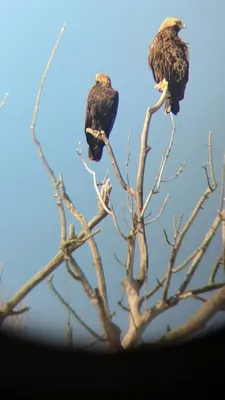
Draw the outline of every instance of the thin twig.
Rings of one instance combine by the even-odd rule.
[[[183,218],[183,214],[182,213],[179,217],[179,221],[177,225],[176,217],[175,215],[173,220],[174,222],[174,242],[178,239],[180,230],[181,228],[181,226]]]
[[[113,221],[116,228],[121,237],[125,240],[127,240],[127,238],[123,233],[119,227],[118,224],[116,216],[112,206],[111,204],[111,210],[107,207],[102,199],[101,195],[98,189],[97,182],[96,174],[95,171],[91,170],[88,166],[83,157],[81,150],[80,149],[76,151],[81,158],[82,162],[84,166],[91,175],[92,173],[93,179],[94,187],[97,194],[99,200],[102,206],[108,214],[112,216]]]
[[[222,264],[221,255],[217,258],[217,259],[214,264],[210,275],[209,278],[208,282],[210,285],[215,283],[215,278],[221,264]]]
[[[49,70],[56,51],[59,45],[60,40],[65,29],[65,23],[61,30],[58,38],[54,46],[50,57],[43,75],[42,76],[36,100],[32,121],[30,126],[32,139],[37,147],[38,152],[41,159],[45,167],[50,175],[55,192],[55,195],[59,209],[61,222],[61,240],[63,244],[66,239],[66,220],[65,213],[61,196],[59,191],[58,184],[53,171],[49,165],[43,153],[40,142],[36,139],[35,129],[36,121],[39,108],[40,100],[42,92],[45,79]]]
[[[176,174],[169,178],[170,179],[164,180],[162,178],[161,182],[163,183],[166,183],[171,181],[178,177],[183,171],[185,167],[188,160],[187,157],[182,165],[181,163],[181,165],[176,173]]]
[[[172,269],[173,274],[174,273],[177,273],[184,269],[187,265],[196,255],[200,250],[200,247],[194,251],[191,255],[187,257],[185,261],[180,265],[177,267]]]
[[[149,299],[161,288],[162,288],[165,281],[165,277],[164,277],[160,280],[161,281],[157,280],[157,283],[153,289],[146,294],[146,296],[143,296],[140,300],[140,305],[145,301],[143,300]]]
[[[184,279],[179,289],[177,294],[180,294],[184,292],[191,280],[199,264],[209,245],[219,226],[221,222],[221,218],[220,214],[218,215],[217,215],[209,229],[204,238],[199,251],[194,258]]]
[[[124,221],[128,229],[130,229],[130,227],[127,220],[125,212],[124,202],[122,202],[122,212]],[[129,209],[129,206],[128,207]]]
[[[222,168],[221,179],[221,194],[220,205],[220,209],[219,207],[220,213],[223,209],[225,204],[225,153],[223,156]]]
[[[184,299],[201,294],[206,293],[208,293],[212,291],[217,290],[225,286],[225,283],[214,283],[216,284],[207,285],[195,289],[191,289],[186,292],[184,292],[179,295],[179,299]]]
[[[130,187],[129,176],[129,165],[131,149],[131,130],[128,135],[128,143],[127,150],[126,167],[126,177],[128,186]],[[133,217],[133,196],[131,196],[131,204],[130,206],[129,199],[129,191],[127,191],[127,202],[128,208],[130,212],[132,215]]]
[[[102,206],[105,210],[107,213],[111,215],[111,211],[104,203],[102,199],[99,191],[98,188],[97,180],[95,171],[94,171],[90,169],[85,161],[80,148],[76,150],[81,159],[83,164],[86,169],[93,177],[93,181],[95,190],[99,200]]]
[[[13,316],[24,314],[26,312],[30,310],[30,307],[26,306],[24,306],[24,307],[18,310],[12,311],[10,315]]]
[[[125,263],[121,262],[118,257],[117,257],[115,253],[114,252],[114,256],[116,260],[119,264],[125,268],[126,268],[126,267]]]
[[[70,269],[69,264],[69,262],[67,258],[65,261],[66,269],[69,274],[74,280],[79,281],[80,281],[80,277],[78,275],[74,274],[74,272]]]
[[[207,164],[202,166],[205,171],[208,187],[209,188],[211,192],[215,190],[217,185],[216,184],[214,172],[213,158],[212,151],[212,133],[210,130],[208,137],[208,160]],[[208,165],[208,169],[207,167]],[[208,170],[209,168],[209,172]]]
[[[111,159],[112,164],[117,178],[124,190],[129,191],[129,192],[133,197],[135,194],[135,193],[134,189],[128,186],[125,182],[122,176],[118,165],[112,149],[109,141],[106,136],[104,131],[101,131],[98,136],[98,139],[100,139],[104,142]],[[94,136],[96,136],[94,131],[90,128],[86,128],[86,133],[88,133]]]
[[[73,255],[65,254],[65,259],[68,260],[71,266],[75,272],[79,279],[86,293],[88,298],[91,300],[93,300],[94,296],[94,291],[91,286],[89,282],[81,268],[79,266],[75,259],[71,256]]]
[[[173,243],[172,245],[169,240],[165,230],[164,231],[165,236],[168,244],[174,247],[173,248],[168,269],[168,278],[165,284],[165,288],[163,298],[165,301],[165,295],[167,295],[168,287],[168,282],[170,281],[174,267],[177,255],[181,246],[185,236],[198,214],[203,204],[211,193],[216,189],[216,182],[215,182],[213,165],[212,156],[212,136],[209,131],[208,146],[208,155],[210,171],[210,177],[208,174],[207,169],[206,171],[208,186],[195,207],[190,217],[177,238],[175,247]],[[182,290],[185,290],[186,286],[189,282],[194,273],[212,238],[208,231],[209,237],[205,238],[206,242],[204,242],[200,247],[200,251],[196,255],[185,279],[185,283],[181,285]],[[221,215],[216,217],[216,230],[221,222]],[[213,222],[212,228],[214,228],[214,224]],[[211,178],[212,182],[209,182]],[[209,242],[207,241],[210,237]]]
[[[221,194],[220,209],[221,214],[224,209],[225,211],[225,155],[224,153],[223,160],[222,168],[221,187]],[[222,248],[221,259],[225,272],[225,218],[222,218],[221,226],[221,230]]]
[[[145,222],[145,226],[149,225],[150,224],[151,224],[159,219],[164,210],[166,206],[170,195],[168,193],[167,195],[159,212],[157,216],[149,221]]]
[[[167,271],[163,285],[162,301],[163,303],[167,301],[168,292],[172,276],[172,272],[174,265],[177,253],[177,243],[180,231],[181,224],[182,220],[182,216],[178,225],[177,227],[175,224],[174,229],[174,242],[172,246],[172,249],[170,258]]]
[[[191,296],[195,299],[205,303],[205,302],[208,300],[203,297],[198,295],[197,295],[195,295]]]
[[[162,180],[163,173],[168,159],[173,145],[176,128],[175,124],[173,123],[172,131],[169,144],[168,147],[165,151],[165,153],[160,164],[159,170],[158,170],[157,174],[153,187],[150,191],[146,199],[141,212],[141,216],[143,216],[146,210],[153,195],[159,193],[160,187]]]
[[[111,215],[113,220],[114,226],[115,226],[117,231],[124,240],[127,241],[128,239],[129,238],[125,235],[124,234],[121,230],[118,224],[116,216],[114,209],[114,208],[111,201],[110,200],[111,210]]]
[[[70,297],[68,288],[67,281],[65,281],[66,292],[67,296],[67,304],[70,306],[67,308],[68,314],[67,326],[66,333],[66,343],[69,348],[72,348],[73,346],[73,328],[71,324],[71,312],[70,301]]]
[[[53,284],[52,279],[53,281],[53,275],[48,279],[48,283],[51,289],[57,297],[59,300],[71,313],[84,329],[96,339],[100,341],[102,341],[102,338],[85,323],[79,316],[75,311],[64,299],[60,294]]]
[[[3,268],[2,264],[0,261],[0,287],[1,285],[2,276]]]
[[[0,109],[3,107],[9,94],[9,92],[6,92],[0,104]]]
[[[166,241],[169,246],[173,246],[173,245],[169,239],[166,229],[164,229],[164,234]]]
[[[121,308],[123,311],[130,312],[130,309],[122,304],[122,301],[121,300],[116,303],[121,307]]]

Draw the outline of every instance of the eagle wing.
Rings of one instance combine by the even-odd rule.
[[[113,127],[116,117],[118,109],[119,99],[119,92],[111,88],[103,88],[95,85],[90,91],[88,97],[86,109],[85,124],[85,133],[87,128],[91,128],[95,130],[104,130],[107,137],[108,137]]]
[[[154,39],[149,49],[149,57],[148,61],[153,73],[154,78],[157,83],[161,82],[164,78],[172,85],[180,84],[181,91],[179,96],[179,100],[183,99],[185,87],[189,77],[189,70],[188,49],[186,44],[177,36],[172,37],[166,32],[159,32]]]
[[[88,97],[86,109],[85,124],[85,131],[87,142],[89,145],[89,158],[95,161],[100,161],[104,145],[103,141],[95,137],[89,133],[86,133],[86,129],[89,128],[99,131],[103,129],[108,139],[114,124],[117,114],[118,107],[119,101],[119,92],[109,87],[105,87],[97,83],[90,91]]]

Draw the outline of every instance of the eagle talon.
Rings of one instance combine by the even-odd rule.
[[[168,87],[168,83],[165,78],[164,78],[162,82],[161,81],[161,86],[162,92],[167,85]]]
[[[168,86],[168,83],[165,78],[163,80],[154,86],[155,89],[161,91],[159,92],[163,92],[164,89],[167,84]]]
[[[161,82],[157,84],[153,87],[155,88],[153,89],[160,90],[160,86]]]
[[[94,132],[96,138],[97,138],[103,134],[106,133],[102,130],[98,130],[100,131],[96,130]]]
[[[98,137],[101,133],[101,131],[95,130],[93,130],[93,136],[97,138],[98,138]]]

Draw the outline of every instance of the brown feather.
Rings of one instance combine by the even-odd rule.
[[[119,93],[111,87],[111,83],[110,78],[103,74],[97,74],[97,76],[101,75],[106,76],[110,80],[103,79],[99,79],[96,83],[91,89],[88,95],[87,101],[85,121],[85,131],[87,143],[89,144],[88,155],[89,159],[97,162],[101,160],[102,155],[105,144],[101,139],[96,138],[92,135],[90,133],[86,133],[86,129],[90,128],[94,130],[99,131],[103,130],[108,138],[113,128],[117,113],[119,101]]]
[[[171,111],[176,116],[180,109],[179,103],[184,97],[186,87],[189,77],[189,53],[187,44],[177,35],[182,26],[182,22],[180,20],[173,18],[169,18],[161,26],[159,31],[156,35],[149,47],[148,64],[152,71],[154,79],[157,84],[165,78],[168,83],[168,95],[165,102],[165,110],[167,113]]]

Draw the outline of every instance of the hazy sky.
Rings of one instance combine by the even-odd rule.
[[[110,140],[122,172],[124,173],[128,134],[131,129],[131,157],[130,178],[134,183],[139,149],[140,135],[147,107],[154,104],[158,98],[151,73],[147,67],[148,46],[166,16],[178,16],[185,22],[187,29],[181,32],[181,36],[190,46],[190,78],[184,100],[180,103],[181,111],[176,119],[177,129],[174,147],[165,174],[165,179],[174,174],[187,156],[188,162],[184,172],[175,180],[163,185],[160,195],[155,196],[149,211],[156,215],[167,193],[171,193],[169,203],[160,221],[148,227],[148,238],[150,257],[149,288],[153,286],[156,278],[160,278],[165,272],[170,250],[163,237],[163,227],[172,233],[172,215],[184,212],[184,222],[207,185],[201,165],[207,160],[207,137],[209,129],[213,132],[215,170],[219,184],[222,155],[225,149],[224,130],[224,93],[225,89],[224,70],[225,65],[224,40],[221,30],[224,20],[225,5],[222,0],[211,1],[203,0],[185,2],[176,0],[167,1],[131,0],[50,0],[46,1],[8,0],[1,1],[0,10],[0,82],[0,96],[9,91],[9,96],[5,105],[0,111],[1,146],[0,151],[1,202],[0,213],[0,259],[4,267],[0,295],[6,300],[49,261],[57,253],[60,243],[60,229],[58,212],[53,195],[51,182],[37,154],[29,129],[40,80],[56,39],[64,22],[66,28],[44,87],[36,128],[36,134],[42,145],[46,156],[56,174],[63,172],[66,188],[78,209],[90,219],[96,212],[96,194],[93,187],[92,178],[83,167],[76,150],[80,141],[84,155],[87,160],[87,146],[83,130],[87,94],[94,81],[96,72],[104,72],[110,75],[113,87],[119,90],[120,100],[118,115]],[[44,281],[25,301],[32,309],[27,317],[28,331],[34,329],[39,337],[47,336],[65,339],[66,312]],[[102,231],[97,238],[107,280],[111,311],[117,310],[116,320],[124,331],[127,326],[128,316],[116,306],[122,291],[120,283],[124,273],[123,268],[115,261],[114,251],[121,260],[125,259],[126,248],[117,235],[109,217],[101,225]],[[153,118],[149,139],[152,149],[149,156],[146,174],[146,191],[150,189],[165,147],[168,143],[171,131],[171,122],[161,109]],[[219,190],[208,202],[181,250],[180,262],[199,245],[215,216],[219,198]],[[163,334],[168,323],[173,327],[182,322],[201,305],[193,299],[158,318],[148,329],[145,336],[154,338],[158,333]],[[100,325],[95,312],[78,284],[70,281],[69,290],[73,307],[92,327],[101,332]],[[117,183],[105,150],[100,164],[87,164],[97,172],[98,180],[102,180],[108,168],[113,187],[112,197],[119,223],[124,228],[121,203],[127,199]],[[220,238],[217,234],[206,261],[202,264],[194,284],[204,284],[209,269],[219,252]],[[89,249],[86,245],[74,255],[94,286],[96,281]],[[69,279],[62,264],[55,274],[55,283],[62,294],[66,294],[65,279]],[[87,334],[75,323],[74,339]],[[178,276],[174,281],[178,285],[182,277]],[[75,221],[75,229],[79,232],[79,225]]]

